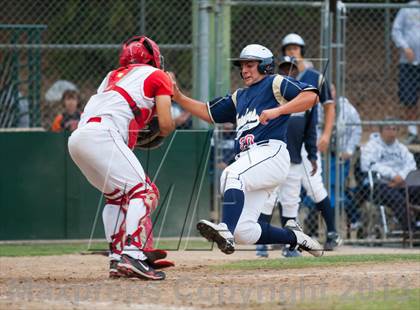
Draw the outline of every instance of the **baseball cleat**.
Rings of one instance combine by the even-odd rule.
[[[131,257],[125,254],[123,254],[120,261],[117,266],[118,271],[126,276],[131,277],[135,277],[143,279],[152,280],[165,280],[165,273],[161,271],[157,271],[152,268],[146,261],[139,260]]]
[[[330,251],[334,250],[336,247],[340,246],[343,242],[343,240],[337,232],[331,231],[333,232],[328,232],[326,242],[324,246],[325,250]]]
[[[109,278],[119,278],[123,276],[125,276],[119,272],[117,268],[117,267],[119,260],[111,260],[110,263],[109,274]]]
[[[210,222],[206,220],[200,220],[197,225],[197,228],[201,235],[209,241],[217,243],[218,247],[223,253],[228,254],[232,254],[235,250],[234,238],[232,234],[225,223],[215,224]]]
[[[323,249],[321,245],[315,240],[310,237],[303,232],[301,227],[298,225],[296,221],[292,220],[288,220],[285,226],[285,228],[289,229],[295,234],[297,241],[297,249],[300,251],[304,250],[309,252],[312,256],[319,257],[323,255]]]

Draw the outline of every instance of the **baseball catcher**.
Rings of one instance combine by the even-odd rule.
[[[170,78],[161,68],[162,59],[159,47],[154,41],[145,36],[135,36],[124,42],[120,56],[120,67],[108,73],[102,82],[96,94],[90,98],[84,110],[78,127],[69,138],[68,146],[71,157],[92,185],[102,192],[107,200],[103,212],[103,219],[106,237],[110,245],[110,276],[135,277],[152,280],[163,280],[166,273],[156,270],[159,266],[159,261],[165,258],[165,253],[153,250],[150,245],[151,227],[150,215],[156,207],[159,197],[157,187],[150,181],[132,150],[137,145],[141,147],[158,145],[155,138],[169,135],[175,128],[171,113],[171,99],[173,88]],[[142,131],[153,132],[152,136],[144,139]],[[145,242],[150,242],[147,249]]]

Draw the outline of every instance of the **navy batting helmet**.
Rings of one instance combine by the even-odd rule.
[[[246,46],[241,52],[239,58],[232,59],[234,66],[240,66],[240,61],[254,60],[259,62],[258,71],[262,74],[274,74],[274,57],[271,51],[267,48],[261,45],[257,44],[252,44]]]

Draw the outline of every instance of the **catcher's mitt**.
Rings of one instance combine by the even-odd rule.
[[[157,116],[154,116],[151,120],[146,127],[141,130],[138,135],[137,140],[135,147],[141,149],[147,150],[154,149],[159,147],[163,144],[164,140],[164,137],[160,136],[160,130]]]

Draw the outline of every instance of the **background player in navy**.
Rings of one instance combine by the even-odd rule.
[[[302,162],[301,151],[303,143],[305,142],[305,148],[307,152],[307,156],[312,165],[311,175],[315,175],[317,168],[317,148],[316,144],[317,140],[316,126],[317,122],[316,106],[304,112],[293,113],[290,117],[288,122],[287,143],[287,147],[289,151],[291,164],[287,178],[283,185],[276,189],[265,203],[264,209],[260,217],[260,221],[270,222],[273,209],[277,202],[280,202],[282,207],[281,218],[281,223],[283,227],[290,220],[296,220],[298,213],[300,198],[300,192],[303,183],[307,186],[307,180]],[[299,74],[296,59],[293,57],[285,56],[280,59],[279,70],[280,74],[290,76],[294,78]],[[257,256],[268,257],[267,245],[257,245]],[[297,250],[292,251],[286,246],[282,254],[287,257],[294,256],[301,256]]]
[[[299,73],[296,80],[315,86],[320,90],[319,101],[324,111],[324,121],[318,117],[318,124],[324,123],[323,132],[318,131],[318,137],[317,148],[318,146],[317,162],[318,168],[316,173],[312,176],[306,173],[308,187],[305,187],[307,195],[315,202],[316,209],[321,211],[327,227],[327,239],[325,244],[325,248],[331,250],[342,242],[342,240],[336,231],[333,206],[332,206],[326,189],[322,179],[321,152],[327,151],[330,140],[335,118],[335,104],[332,98],[329,83],[325,79],[323,75],[312,67],[311,63],[304,59],[305,47],[305,41],[297,34],[291,33],[284,37],[282,41],[282,51],[283,55],[295,57],[298,61],[298,65]],[[307,158],[306,148],[302,148],[302,157],[305,171],[309,172],[312,166],[310,162]],[[318,105],[317,109],[318,116],[322,115]]]
[[[234,60],[234,64],[241,67],[240,73],[246,88],[239,89],[232,94],[212,100],[207,104],[188,97],[181,93],[175,83],[174,99],[186,110],[206,121],[212,123],[236,122],[235,150],[237,154],[236,160],[223,171],[221,178],[221,189],[224,194],[222,223],[215,224],[205,220],[198,221],[197,228],[204,237],[211,241],[215,241],[224,253],[229,254],[234,252],[236,242],[242,244],[289,244],[308,251],[313,255],[318,256],[322,255],[322,249],[319,243],[303,233],[294,222],[286,223],[285,229],[275,227],[265,222],[258,222],[264,203],[274,188],[283,183],[287,176],[290,164],[289,154],[285,145],[288,118],[291,113],[304,111],[312,107],[318,100],[316,88],[279,75],[271,75],[274,70],[274,57],[270,50],[258,44],[250,44],[241,51],[240,57]]]

